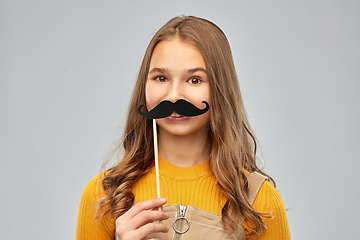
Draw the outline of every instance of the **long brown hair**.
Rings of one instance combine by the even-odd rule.
[[[264,232],[266,227],[262,217],[266,215],[258,212],[248,202],[248,187],[246,171],[251,172],[256,171],[268,176],[258,168],[256,162],[257,141],[249,125],[244,108],[230,46],[226,37],[222,30],[210,21],[198,17],[188,16],[173,18],[162,27],[154,36],[148,46],[144,56],[130,104],[123,138],[112,154],[116,155],[123,147],[124,152],[122,159],[117,165],[109,169],[102,180],[102,185],[105,196],[98,201],[98,216],[102,217],[107,214],[112,218],[117,217],[128,211],[134,201],[134,196],[132,192],[132,187],[136,181],[149,171],[154,164],[153,156],[154,156],[151,126],[151,121],[140,116],[136,110],[140,105],[145,104],[145,88],[151,57],[155,47],[160,41],[176,38],[194,45],[201,53],[204,59],[210,84],[212,106],[210,110],[209,136],[210,142],[210,166],[222,192],[228,199],[222,210],[222,219],[225,227],[230,230],[234,230],[242,215],[255,224],[253,233],[260,234]]]

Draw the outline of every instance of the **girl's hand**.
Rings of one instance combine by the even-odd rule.
[[[116,230],[115,234],[117,240],[139,240],[144,238],[152,233],[158,232],[162,232],[166,233],[169,229],[164,224],[158,223],[152,223],[155,221],[169,219],[169,214],[162,211],[157,210],[158,208],[165,204],[167,200],[164,198],[159,199],[153,199],[137,203],[124,214],[116,219]]]

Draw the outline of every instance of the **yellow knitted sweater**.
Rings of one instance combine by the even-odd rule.
[[[221,192],[217,184],[217,180],[211,173],[209,169],[209,160],[198,165],[186,168],[178,167],[159,157],[160,180],[161,196],[167,198],[167,204],[179,204],[187,206],[190,205],[200,209],[220,215],[222,208],[226,202],[226,198]],[[111,219],[107,216],[100,221],[94,219],[97,200],[103,196],[100,182],[104,174],[102,173],[90,181],[85,188],[81,198],[77,222],[76,237],[77,240],[114,240],[115,219]],[[280,193],[266,180],[262,186],[252,206],[258,211],[272,214],[273,218],[264,218],[267,228],[266,233],[255,239],[266,240],[275,239],[279,240],[286,239],[290,239],[290,231],[285,208]],[[156,191],[155,172],[154,167],[151,171],[137,181],[133,188],[136,203],[157,197]],[[250,231],[243,222],[243,226],[248,233]]]

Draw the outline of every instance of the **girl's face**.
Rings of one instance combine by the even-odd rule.
[[[207,101],[211,109],[210,88],[209,81],[207,76],[205,62],[202,55],[196,47],[190,44],[176,38],[171,40],[165,40],[158,43],[153,52],[150,63],[149,71],[147,79],[145,92],[146,96],[146,104],[149,111],[163,100],[168,100],[174,103],[180,99],[184,99],[201,109],[205,108],[205,104],[201,101]],[[170,116],[162,119],[157,119],[157,123],[160,128],[160,133],[162,129],[173,135],[183,136],[206,130],[205,126],[207,126],[210,116],[209,111],[204,114],[194,117],[188,117],[180,116],[174,113]]]

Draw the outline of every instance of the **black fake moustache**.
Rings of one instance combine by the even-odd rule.
[[[185,116],[189,117],[201,115],[205,113],[209,110],[209,104],[205,101],[201,101],[207,106],[203,109],[200,109],[191,103],[183,99],[179,99],[174,103],[170,101],[166,100],[165,100],[161,102],[151,110],[148,112],[142,112],[141,109],[142,109],[144,105],[141,105],[138,109],[139,114],[148,119],[157,119],[164,118],[169,116],[174,112],[183,116]]]

